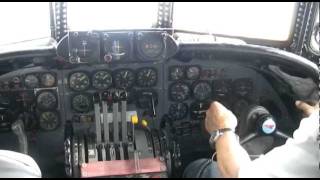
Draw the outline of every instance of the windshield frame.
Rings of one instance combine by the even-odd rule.
[[[172,27],[173,17],[173,10],[174,2],[159,2],[158,5],[158,15],[157,20],[155,20],[157,23],[156,28],[161,29],[170,29],[174,32],[182,32],[194,34],[205,35],[211,35],[219,37],[223,37],[240,39],[245,41],[246,43],[259,45],[276,47],[281,48],[287,48],[291,46],[293,42],[294,36],[296,29],[295,27],[297,23],[298,11],[300,5],[299,4],[301,3],[296,3],[295,6],[293,18],[290,29],[290,32],[288,36],[288,39],[284,41],[274,40],[261,39],[257,38],[252,38],[240,36],[236,36],[224,34],[211,33],[203,32],[192,31],[183,29],[175,29]],[[54,8],[56,13],[54,13],[55,16],[60,15],[58,19],[62,22],[58,23],[57,22],[54,24],[62,24],[64,19],[60,17],[66,16],[67,12],[66,2],[56,2],[55,1],[56,5],[55,7],[65,7],[65,9],[59,9],[59,13],[57,13],[57,9],[58,8]],[[65,36],[68,31],[67,29],[64,29],[60,27],[60,34],[64,34]],[[56,6],[60,3],[65,3],[64,5]],[[56,40],[59,41],[63,36],[61,37]],[[53,18],[57,21],[57,18]],[[152,29],[156,29],[154,28],[149,28]],[[65,13],[65,16],[64,14],[60,13]],[[68,21],[66,21],[67,23],[68,25]]]

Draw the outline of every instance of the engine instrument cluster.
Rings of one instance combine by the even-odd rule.
[[[144,88],[148,88],[156,86],[158,79],[158,73],[156,69],[151,67],[146,67],[142,68],[138,68],[137,70],[126,68],[121,68],[113,71],[109,70],[99,70],[93,73],[85,72],[84,71],[78,72],[72,72],[69,77],[68,82],[70,88],[74,91],[84,91],[91,88],[98,90],[106,90],[112,87],[125,89],[129,89],[134,86]]]
[[[194,121],[203,121],[205,117],[205,112],[209,107],[211,102],[215,100],[220,102],[229,108],[240,108],[237,106],[232,106],[238,102],[250,102],[253,100],[252,95],[254,92],[254,87],[253,80],[245,75],[237,76],[229,76],[234,73],[229,67],[221,65],[215,66],[208,64],[200,66],[201,62],[193,63],[195,64],[190,63],[186,65],[179,65],[175,64],[168,66],[168,75],[167,80],[169,84],[168,91],[168,103],[171,103],[167,109],[167,112],[172,121],[178,121],[188,119]],[[184,120],[180,123],[185,123]]]

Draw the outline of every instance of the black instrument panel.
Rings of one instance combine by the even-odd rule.
[[[0,76],[0,95],[2,106],[7,106],[15,110],[4,113],[0,108],[1,117],[10,120],[0,122],[0,132],[4,129],[10,130],[10,124],[16,119],[16,115],[22,114],[26,115],[25,122],[27,132],[37,132],[36,136],[41,147],[39,151],[45,150],[43,155],[52,163],[52,159],[63,149],[64,136],[68,135],[67,128],[71,122],[74,132],[94,133],[96,98],[119,90],[127,92],[127,111],[137,111],[139,118],[147,121],[149,126],[158,130],[164,125],[169,126],[170,134],[189,158],[189,153],[193,153],[194,148],[189,148],[184,144],[197,145],[198,149],[208,149],[207,134],[204,129],[205,113],[212,101],[217,100],[226,106],[239,118],[244,109],[253,104],[262,105],[275,114],[277,119],[289,129],[292,118],[288,111],[286,104],[267,78],[258,72],[253,63],[249,66],[245,58],[258,58],[258,56],[251,57],[230,55],[222,51],[215,54],[210,51],[202,51],[197,44],[193,45],[191,50],[186,48],[179,49],[178,43],[167,32],[159,31],[96,31],[92,32],[71,32],[58,44],[65,48],[66,54],[57,52],[61,66],[54,67],[44,64],[31,67],[22,68]],[[51,157],[46,155],[47,151],[54,152]],[[113,107],[108,105],[111,113]],[[61,58],[62,54],[67,56]]]
[[[265,79],[255,71],[251,69],[220,57],[210,56],[204,56],[198,52],[199,56],[191,55],[187,57],[181,56],[176,56],[179,50],[178,44],[171,35],[164,31],[94,31],[92,32],[71,32],[59,42],[57,51],[62,49],[58,47],[66,47],[67,54],[57,52],[58,55],[67,55],[63,58],[66,66],[57,67],[49,70],[41,67],[27,68],[18,73],[10,73],[0,79],[1,85],[1,91],[29,91],[34,98],[35,107],[39,126],[43,129],[51,130],[58,129],[68,121],[79,123],[94,121],[94,114],[93,105],[95,96],[117,89],[125,90],[128,94],[128,109],[137,111],[140,116],[151,121],[150,125],[158,129],[164,116],[177,127],[194,127],[199,128],[203,122],[205,113],[212,101],[218,100],[238,115],[243,107],[252,104],[261,104],[260,99],[265,94],[271,96],[263,99],[277,99],[284,115],[286,113],[277,95]],[[182,128],[177,128],[184,132],[194,132],[193,130],[189,131]],[[237,62],[237,56],[232,59]]]
[[[88,64],[120,62],[143,62],[162,61],[171,57],[177,53],[178,49],[178,45],[171,35],[170,35],[165,31],[122,31],[118,32],[110,31],[94,31],[92,32],[69,32],[67,36],[60,43],[60,45],[68,48],[67,52],[59,52],[60,51],[65,51],[65,49],[60,50],[58,46],[57,54],[64,56],[65,61],[72,64]]]

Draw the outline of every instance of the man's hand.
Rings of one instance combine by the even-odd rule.
[[[230,132],[227,132],[217,140],[215,144],[215,150],[216,148],[218,167],[220,172],[223,177],[233,178],[238,177],[239,170],[240,166],[244,165],[250,162],[250,158],[248,154],[240,145],[234,133]],[[214,130],[225,128],[229,128],[234,129],[237,125],[237,119],[233,113],[221,104],[218,102],[213,102],[210,106],[206,113],[206,117],[205,124],[206,129],[210,134]]]
[[[300,101],[296,101],[295,103],[298,109],[301,109],[299,110],[303,111],[304,115],[305,116],[307,117],[311,115],[312,113],[319,112],[319,103],[318,103],[314,106],[312,106],[304,102]]]
[[[225,128],[229,128],[234,129],[237,125],[237,119],[233,113],[221,104],[218,102],[215,101],[211,103],[210,107],[207,111],[206,114],[205,125],[206,129],[209,133],[213,131],[214,130]]]

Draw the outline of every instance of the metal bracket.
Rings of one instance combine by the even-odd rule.
[[[294,29],[294,33],[291,46],[290,47],[291,51],[299,55],[303,54],[302,53],[303,46],[306,40],[307,29],[308,27],[311,15],[311,12],[312,2],[299,2],[297,9],[297,15]]]
[[[319,10],[319,2],[312,2],[311,5],[310,10],[309,17],[306,29],[305,36],[305,40],[303,44],[302,50],[302,54],[301,55],[314,62],[314,63],[318,63],[319,54],[312,49],[310,45],[311,44],[311,40],[313,37],[314,30],[315,26],[318,26],[315,23],[316,18],[320,18],[317,15],[317,14]]]
[[[58,41],[59,41],[66,35],[68,30],[67,25],[67,2],[55,2],[54,5],[54,12],[55,28],[55,32],[51,34],[53,34],[55,35],[55,39]]]
[[[156,27],[159,28],[172,28],[173,16],[173,2],[159,2],[158,7],[158,14],[157,23]]]

